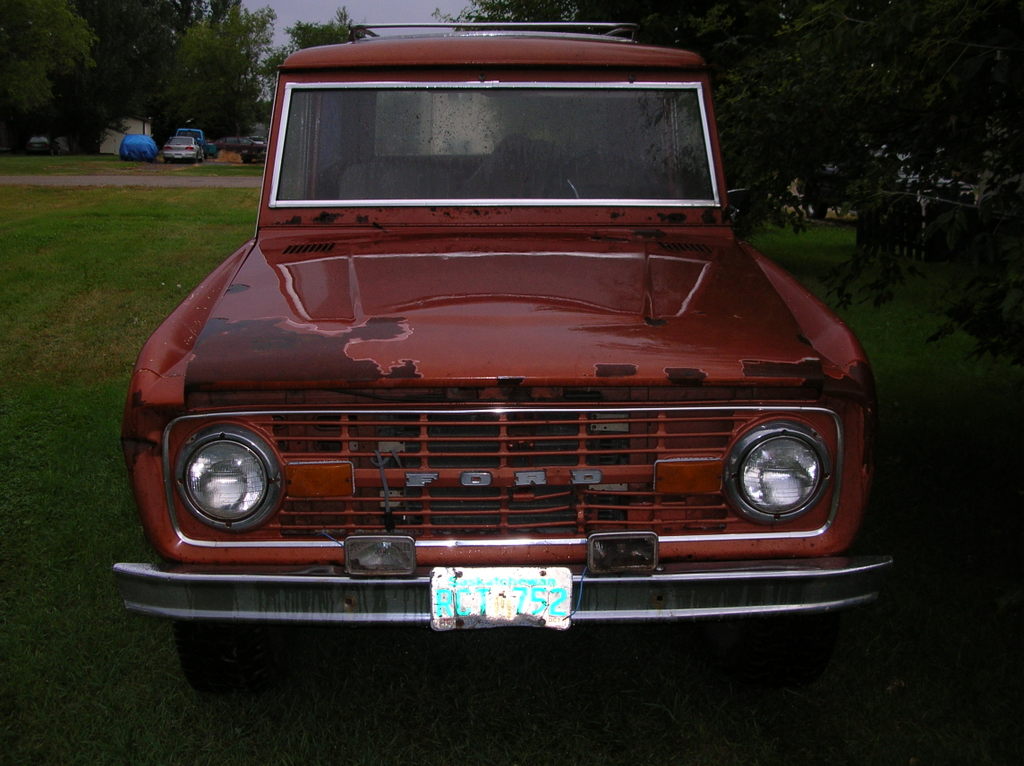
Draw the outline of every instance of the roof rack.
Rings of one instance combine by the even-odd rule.
[[[406,23],[361,24],[350,26],[349,41],[378,37],[376,30],[404,29],[417,30],[447,30],[453,32],[514,32],[580,34],[601,36],[636,41],[638,25],[633,23],[599,22],[433,22],[429,23]]]

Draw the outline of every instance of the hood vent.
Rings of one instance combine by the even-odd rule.
[[[664,250],[672,252],[689,252],[705,254],[709,254],[713,251],[709,246],[700,243],[682,242],[659,242],[658,245]]]
[[[312,244],[290,245],[283,250],[283,254],[294,254],[323,253],[329,252],[334,249],[335,243],[314,243]]]

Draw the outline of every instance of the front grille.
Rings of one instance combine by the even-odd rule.
[[[654,461],[668,457],[722,458],[736,428],[751,416],[730,409],[662,408],[623,410],[527,409],[424,411],[359,411],[274,413],[246,419],[272,437],[285,462],[346,461],[354,466],[354,496],[309,499],[287,498],[274,523],[283,537],[338,536],[391,529],[420,538],[515,536],[579,536],[598,531],[641,529],[667,534],[695,531],[721,531],[737,521],[728,511],[721,494],[669,495],[653,491]]]

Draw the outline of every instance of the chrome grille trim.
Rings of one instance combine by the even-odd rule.
[[[424,407],[379,409],[351,407],[318,409],[222,410],[181,416],[168,423],[164,430],[162,444],[166,497],[172,525],[179,540],[184,544],[204,548],[335,548],[339,541],[326,537],[322,539],[205,540],[191,537],[182,530],[176,511],[173,474],[170,467],[170,443],[172,430],[180,424],[198,420],[230,419],[235,420],[293,417],[315,418],[348,415],[392,417],[398,414],[412,416],[495,416],[503,418],[510,414],[561,414],[577,417],[598,413],[645,413],[655,416],[657,412],[690,413],[709,419],[725,419],[742,412],[744,421],[762,414],[785,413],[818,413],[832,419],[836,435],[836,450],[831,505],[826,520],[816,530],[737,532],[659,535],[662,543],[698,542],[710,544],[720,541],[811,538],[825,534],[833,524],[839,502],[845,446],[841,419],[835,411],[821,406],[785,405],[760,406],[756,405],[714,406],[688,405],[631,405],[627,402],[615,402],[603,407],[530,406],[468,407]],[[429,548],[547,546],[581,545],[586,543],[587,535],[544,537],[515,536],[515,530],[507,530],[507,538],[469,537],[416,539],[417,547]],[[658,449],[646,450],[653,458]],[[615,493],[600,491],[603,496]],[[619,529],[629,528],[620,523]]]

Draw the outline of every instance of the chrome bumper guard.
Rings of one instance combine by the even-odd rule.
[[[408,577],[349,577],[341,567],[211,567],[120,563],[112,568],[126,607],[130,611],[179,620],[196,620],[357,625],[388,624],[430,625],[430,572],[426,569]],[[848,608],[876,600],[884,574],[893,564],[887,555],[811,559],[667,564],[650,576],[592,575],[573,569],[574,622],[662,621],[797,612],[821,612]]]

